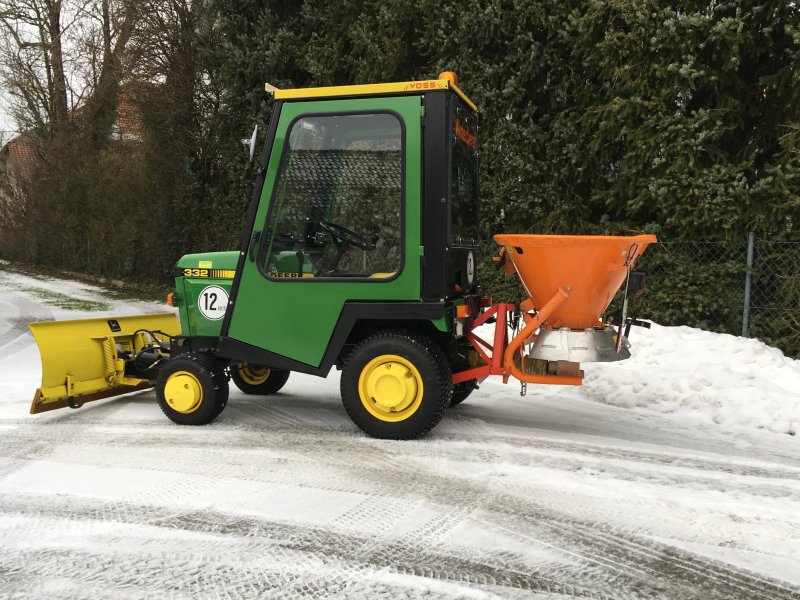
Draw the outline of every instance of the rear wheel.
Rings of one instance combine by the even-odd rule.
[[[285,384],[289,378],[290,370],[272,369],[266,367],[244,362],[240,362],[230,366],[231,378],[238,389],[247,394],[260,395],[270,395],[279,391]]]
[[[213,357],[205,354],[193,353],[178,356],[169,360],[160,370],[156,383],[156,394],[159,405],[166,416],[174,422],[183,425],[201,425],[209,423],[221,413],[227,403],[228,393],[228,384],[222,368]]]
[[[450,406],[453,407],[458,405],[469,397],[469,396],[474,390],[478,388],[478,384],[476,379],[470,380],[453,385],[452,397],[450,402]]]
[[[414,439],[430,431],[441,419],[450,401],[452,386],[450,365],[439,347],[427,336],[410,331],[393,330],[377,333],[358,344],[344,363],[341,380],[341,394],[346,411],[355,424],[370,436],[385,439]]]

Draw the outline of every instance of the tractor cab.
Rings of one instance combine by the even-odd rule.
[[[447,72],[437,81],[273,91],[276,105],[262,164],[263,177],[256,215],[250,228],[253,261],[263,276],[272,279],[313,279],[317,282],[392,280],[403,276],[409,262],[421,262],[419,298],[439,300],[460,295],[473,283],[479,223],[477,108],[455,84],[455,76]],[[467,264],[469,252],[473,253],[472,263]]]
[[[478,109],[455,84],[455,75],[448,73],[436,80],[386,84],[283,90],[272,89],[275,104],[251,208],[228,311],[221,329],[221,348],[232,356],[315,373],[325,372],[336,362],[340,349],[330,343],[342,318],[357,303],[370,303],[369,309],[384,319],[445,319],[445,303],[465,295],[475,284],[479,207],[478,184]],[[364,318],[360,309],[352,314],[355,322]],[[351,332],[342,330],[343,343]]]

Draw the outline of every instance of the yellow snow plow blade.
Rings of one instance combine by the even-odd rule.
[[[31,323],[29,327],[39,347],[42,365],[42,384],[36,391],[29,413],[35,414],[69,406],[75,408],[87,402],[148,388],[153,386],[157,369],[147,370],[159,360],[162,350],[160,344],[168,344],[169,338],[180,334],[180,326],[176,315],[168,313]],[[139,355],[139,360],[132,360]]]

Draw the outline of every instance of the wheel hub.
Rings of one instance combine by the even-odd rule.
[[[202,386],[194,375],[186,371],[178,371],[170,376],[167,380],[164,386],[164,397],[171,408],[180,413],[187,414],[194,412],[199,407],[202,402],[203,396]]]
[[[259,385],[265,382],[269,378],[271,371],[269,368],[247,363],[239,363],[238,368],[239,375],[247,383],[253,385]]]
[[[405,420],[415,413],[421,403],[423,392],[422,378],[414,365],[405,358],[395,355],[382,355],[370,361],[362,370],[358,384],[360,399],[369,413],[383,421],[393,422]]]

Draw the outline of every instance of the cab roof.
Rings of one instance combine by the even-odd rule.
[[[351,96],[375,96],[393,94],[416,94],[427,91],[452,90],[473,110],[477,112],[478,108],[464,93],[457,85],[447,79],[432,79],[427,80],[387,83],[322,87],[287,89],[278,89],[269,84],[265,84],[266,91],[272,93],[276,100],[297,100],[317,98],[327,98]]]

